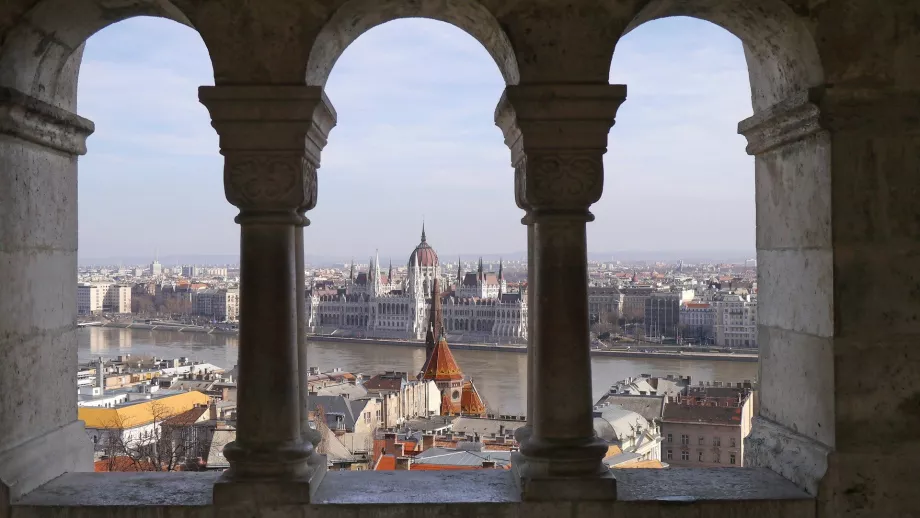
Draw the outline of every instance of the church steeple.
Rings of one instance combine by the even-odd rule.
[[[500,264],[498,274],[498,279],[499,281],[503,280],[503,261],[500,257]]]
[[[425,225],[423,220],[421,236],[421,242],[424,243],[427,241],[426,238]]]
[[[462,274],[462,264],[460,256],[458,256],[457,280],[457,290],[459,291],[460,287],[462,284],[463,277]]]
[[[353,257],[351,261],[350,273],[349,278],[350,284],[354,284],[355,270],[355,262]]]
[[[441,338],[443,334],[443,319],[439,283],[439,279],[434,279],[432,285],[431,302],[428,321],[428,330],[426,336],[426,358],[431,356],[431,353],[437,344],[437,340]]]
[[[388,277],[388,281],[391,285],[393,282],[393,271],[392,260],[390,257],[389,266]]]

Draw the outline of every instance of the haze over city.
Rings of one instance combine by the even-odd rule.
[[[490,55],[470,36],[446,23],[410,18],[383,24],[357,39],[336,64],[326,88],[339,116],[323,155],[317,208],[308,214],[307,254],[331,258],[366,257],[375,251],[402,264],[417,240],[423,217],[430,237],[445,258],[463,254],[523,255],[526,235],[513,199],[510,157],[492,115],[504,83]],[[729,260],[754,256],[753,160],[744,153],[744,139],[736,134],[737,122],[751,115],[750,92],[741,41],[716,26],[684,17],[648,23],[628,35],[617,47],[611,69],[610,82],[629,84],[629,95],[610,134],[604,197],[592,208],[597,220],[588,226],[590,251],[607,259],[671,259],[694,257]],[[197,86],[214,84],[207,49],[193,30],[170,21],[136,17],[103,30],[88,41],[80,74],[79,112],[97,124],[79,168],[79,261],[123,260],[199,256],[233,258],[238,253],[239,229],[232,219],[238,211],[225,200],[222,183],[222,161],[207,111],[197,100]]]

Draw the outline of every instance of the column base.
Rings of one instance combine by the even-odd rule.
[[[255,507],[295,505],[310,504],[327,471],[326,456],[316,454],[309,464],[310,468],[305,476],[288,480],[255,480],[235,479],[229,470],[215,482],[213,493],[214,505],[220,507],[224,506],[245,509]]]
[[[93,472],[93,444],[86,432],[83,421],[74,421],[46,434],[28,441],[0,454],[0,493],[6,501],[0,503],[0,508],[66,472]]]
[[[818,488],[828,469],[828,459],[832,450],[827,446],[763,417],[754,417],[751,433],[744,440],[744,467],[765,467],[781,475],[814,496],[818,494]]]
[[[512,466],[512,473],[520,491],[523,501],[609,501],[616,500],[617,495],[616,480],[613,474],[609,469],[596,475],[583,477],[538,475],[533,472],[538,470],[520,451],[511,454]]]

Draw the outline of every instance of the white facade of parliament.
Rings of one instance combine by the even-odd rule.
[[[308,290],[306,297],[307,325],[314,332],[328,332],[334,329],[367,337],[424,339],[428,326],[428,317],[434,280],[438,278],[441,286],[454,286],[453,290],[441,293],[444,328],[447,333],[472,340],[484,340],[499,338],[526,340],[527,334],[527,314],[526,293],[508,293],[501,266],[497,274],[484,272],[481,260],[477,271],[464,274],[458,266],[457,277],[451,282],[444,282],[437,254],[428,243],[423,227],[420,244],[413,250],[408,263],[408,276],[403,283],[392,279],[392,267],[387,275],[382,272],[378,258],[371,259],[368,272],[355,275],[353,269],[345,287],[332,292],[321,293],[316,290]]]

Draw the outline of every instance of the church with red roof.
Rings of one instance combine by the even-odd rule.
[[[432,301],[428,329],[426,336],[426,360],[418,378],[427,381],[434,381],[442,395],[441,415],[470,415],[485,416],[486,406],[471,380],[465,377],[454,357],[444,334],[443,319],[440,300],[439,282],[435,278],[432,288]]]

